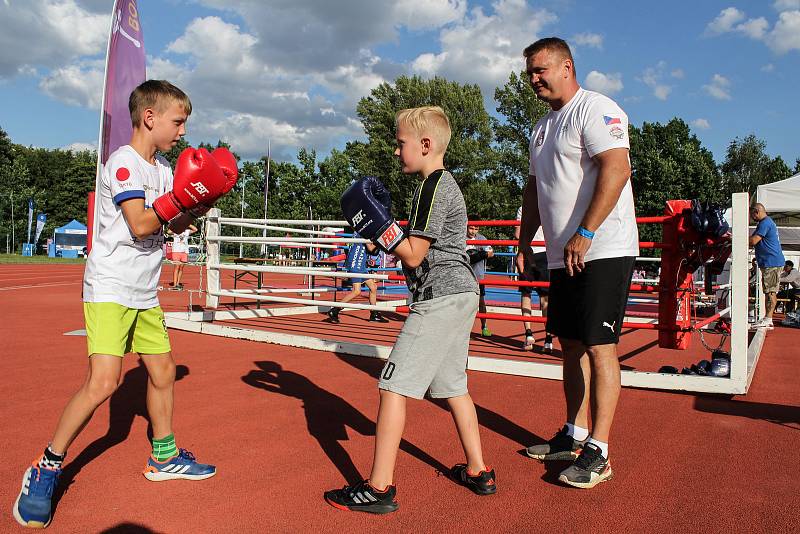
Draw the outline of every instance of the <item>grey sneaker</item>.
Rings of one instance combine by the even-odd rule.
[[[580,455],[571,466],[560,473],[559,480],[572,486],[586,489],[591,488],[602,482],[610,480],[613,476],[613,472],[610,465],[610,461],[602,456],[602,450],[593,443],[586,443],[583,448]]]
[[[534,445],[526,448],[526,453],[529,457],[544,461],[573,460],[577,458],[580,454],[585,441],[579,441],[568,435],[566,424],[562,429],[557,432],[553,437],[544,444]]]

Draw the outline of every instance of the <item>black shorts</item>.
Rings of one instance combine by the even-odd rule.
[[[552,270],[547,325],[547,331],[561,338],[576,340],[588,346],[595,345],[618,343],[622,323],[624,318],[635,259],[634,257],[620,257],[589,261],[583,271],[569,278],[565,268]]]
[[[486,286],[484,285],[480,285],[479,287],[480,295],[481,297],[485,297],[486,291]]]
[[[519,277],[520,281],[537,281],[550,282],[550,277],[547,259],[546,252],[534,253],[534,265],[524,274]],[[534,289],[540,297],[547,297],[549,293],[548,287],[520,287],[519,290],[523,296],[530,296]]]

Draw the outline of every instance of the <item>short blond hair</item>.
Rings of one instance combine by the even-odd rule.
[[[400,110],[396,115],[395,123],[397,127],[402,124],[409,126],[420,137],[428,136],[440,147],[442,152],[446,151],[451,138],[451,131],[450,122],[446,114],[442,108],[438,106],[424,106],[422,107],[412,108]]]
[[[160,113],[166,110],[171,103],[176,102],[182,106],[187,115],[190,115],[192,111],[192,105],[188,95],[176,86],[165,80],[147,80],[134,89],[129,98],[129,110],[133,127],[135,128],[139,126],[141,121],[141,116],[145,109],[152,109]]]

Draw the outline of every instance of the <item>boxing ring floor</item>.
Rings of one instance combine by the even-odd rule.
[[[778,326],[766,336],[757,372],[747,396],[725,396],[624,388],[610,441],[615,480],[588,491],[561,486],[556,479],[564,464],[545,465],[518,454],[523,447],[548,439],[563,421],[563,395],[559,381],[469,371],[470,391],[476,402],[486,458],[498,472],[499,494],[480,498],[436,472],[462,460],[448,412],[431,401],[409,402],[407,424],[397,470],[399,513],[381,517],[342,512],[325,504],[321,493],[357,476],[366,476],[371,461],[377,403],[376,378],[381,360],[171,330],[170,335],[179,372],[176,387],[175,429],[179,444],[219,467],[219,475],[203,482],[150,483],[140,474],[149,450],[144,402],[146,376],[133,356],[126,357],[121,385],[109,403],[104,404],[70,450],[51,532],[189,533],[342,531],[456,534],[469,529],[491,532],[563,532],[568,520],[573,531],[610,532],[794,532],[800,518],[794,449],[800,426],[800,367],[789,348],[798,344],[798,330]],[[44,446],[67,399],[85,378],[85,337],[67,334],[82,329],[81,265],[0,266],[0,295],[5,311],[0,326],[0,418],[3,461],[0,465],[0,501],[8,506],[0,519],[1,532],[21,532],[9,513],[25,467]],[[159,296],[166,311],[187,310],[190,293],[163,291]],[[189,266],[183,279],[187,288],[199,288],[198,268]],[[162,283],[171,279],[171,268],[164,267]]]

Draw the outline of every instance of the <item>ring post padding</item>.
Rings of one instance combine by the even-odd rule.
[[[683,200],[668,200],[665,209],[665,215],[669,217],[663,224],[663,236],[662,241],[671,246],[662,256],[659,292],[659,324],[669,329],[659,330],[659,347],[673,349],[688,349],[691,339],[690,331],[692,306],[691,295],[693,284],[692,274],[685,269],[680,244],[681,236],[687,232],[690,223],[684,215],[684,210],[691,209],[691,201]]]
[[[212,208],[209,212],[206,224],[206,239],[207,265],[220,264],[220,246],[219,242],[212,239],[220,236],[220,224],[219,220],[220,210],[217,208]],[[217,295],[221,288],[220,283],[220,274],[219,270],[207,268],[207,279],[206,308],[217,308],[219,304],[219,298]]]

